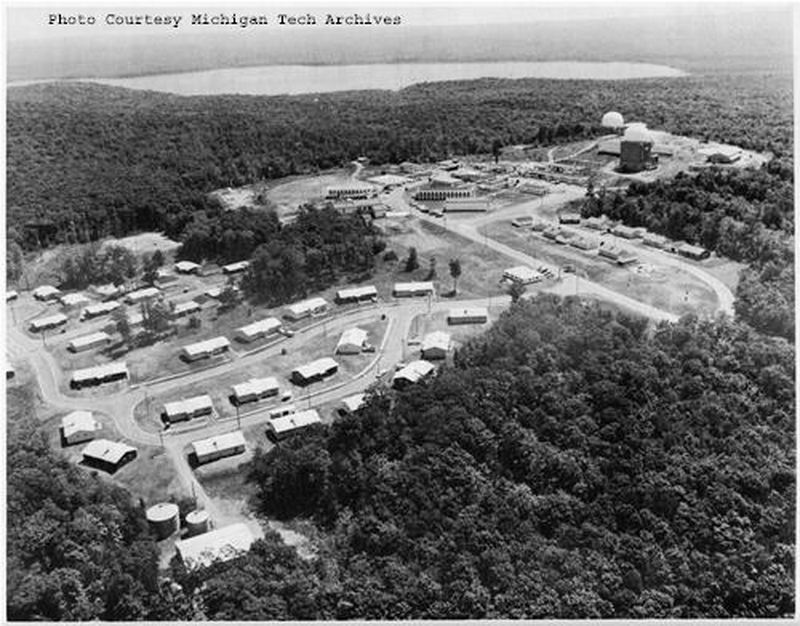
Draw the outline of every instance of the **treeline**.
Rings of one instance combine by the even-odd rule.
[[[27,248],[121,236],[141,230],[160,230],[177,239],[196,212],[221,210],[205,196],[209,190],[339,166],[363,154],[376,163],[410,160],[430,161],[456,154],[491,153],[493,143],[544,145],[598,135],[600,115],[611,108],[621,110],[628,119],[640,119],[654,127],[790,156],[792,152],[791,79],[782,75],[752,74],[745,75],[625,81],[485,80],[421,84],[397,92],[373,91],[270,97],[232,96],[182,97],[86,84],[46,84],[8,89],[7,171],[8,221],[18,243]]]
[[[736,312],[759,330],[794,340],[794,190],[792,173],[779,164],[770,164],[758,170],[704,170],[696,176],[680,174],[673,179],[647,183],[633,182],[625,192],[606,192],[602,190],[580,202],[582,216],[586,217],[604,214],[632,226],[644,226],[650,231],[702,246],[723,256],[750,264],[742,274],[737,289]]]
[[[431,383],[415,385],[400,393],[373,395],[361,411],[303,436],[295,436],[255,459],[252,470],[260,508],[270,516],[311,518],[329,535],[315,567],[280,557],[292,581],[302,569],[313,581],[301,611],[293,602],[275,600],[274,594],[298,589],[260,580],[271,576],[276,557],[256,551],[211,576],[210,619],[268,619],[280,616],[350,619],[583,618],[709,618],[790,616],[794,610],[794,354],[789,344],[757,334],[740,323],[700,321],[692,316],[649,333],[646,322],[585,307],[573,298],[562,302],[548,296],[514,305],[491,330],[459,351],[454,368],[445,368]],[[237,601],[243,596],[258,597],[262,589],[274,595],[268,605]]]

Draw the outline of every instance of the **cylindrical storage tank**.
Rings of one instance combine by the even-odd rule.
[[[204,533],[208,531],[209,521],[209,516],[207,512],[203,510],[196,510],[188,513],[185,518],[185,522],[188,536],[192,536]]]
[[[169,503],[159,503],[149,508],[146,512],[146,517],[152,530],[153,530],[159,540],[167,538],[177,531],[179,526],[179,508],[177,504]]]

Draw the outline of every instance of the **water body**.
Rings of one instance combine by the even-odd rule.
[[[517,79],[526,78],[614,80],[659,77],[676,77],[686,75],[680,70],[662,65],[616,62],[560,62],[425,63],[412,63],[322,66],[294,65],[236,68],[118,78],[83,79],[98,83],[135,89],[160,91],[183,95],[211,95],[232,94],[265,95],[316,93],[352,90],[378,89],[395,90],[417,83],[452,80],[464,80],[488,77]]]

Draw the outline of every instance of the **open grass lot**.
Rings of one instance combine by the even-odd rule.
[[[620,266],[598,257],[596,252],[585,253],[574,248],[551,243],[540,236],[527,230],[516,229],[503,221],[482,227],[481,232],[498,241],[532,256],[557,266],[572,264],[577,266],[582,276],[648,304],[680,315],[695,312],[713,314],[717,305],[716,296],[712,290],[695,277],[666,266],[659,266],[649,263]]]
[[[703,268],[707,272],[718,279],[735,293],[737,287],[739,282],[739,274],[746,267],[746,264],[721,257],[717,257],[715,253],[709,258],[699,263]]]
[[[263,360],[239,369],[234,372],[223,373],[213,379],[213,387],[207,382],[183,385],[178,381],[168,395],[150,397],[150,409],[144,401],[135,408],[135,418],[142,428],[154,432],[162,428],[160,416],[164,403],[205,394],[211,395],[215,410],[214,420],[222,420],[236,417],[236,408],[229,401],[232,385],[247,381],[251,378],[260,378],[272,376],[278,379],[282,390],[291,390],[296,403],[300,403],[309,392],[352,378],[377,357],[376,353],[363,353],[356,355],[333,355],[341,332],[327,332],[321,340],[306,343],[292,349],[285,355]],[[297,387],[290,382],[289,376],[294,368],[324,356],[333,356],[339,365],[338,372],[323,382],[304,387]],[[389,323],[376,315],[375,321],[358,326],[368,332],[370,343],[379,346]],[[280,395],[254,403],[248,403],[239,408],[241,412],[270,408],[281,403]]]

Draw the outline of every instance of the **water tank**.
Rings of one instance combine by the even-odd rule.
[[[603,115],[601,122],[601,126],[608,128],[621,128],[624,124],[623,116],[618,112],[614,111],[610,111]]]
[[[203,510],[195,510],[187,514],[185,520],[188,536],[192,536],[204,533],[208,531],[209,521],[209,516],[207,512]]]
[[[171,503],[159,503],[149,508],[146,512],[146,517],[152,530],[154,531],[158,539],[160,540],[168,537],[177,531],[179,526],[179,509],[178,505]]]

